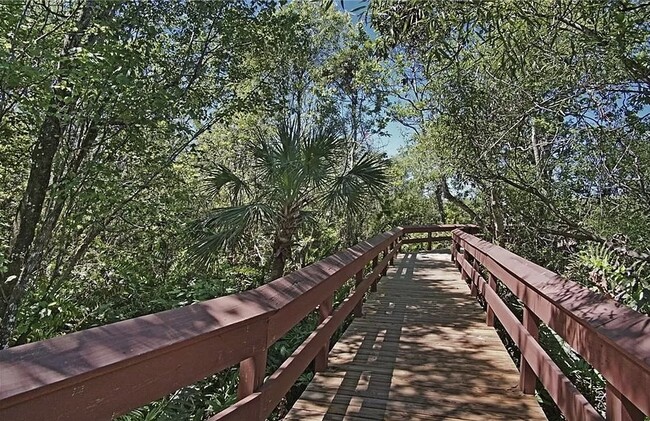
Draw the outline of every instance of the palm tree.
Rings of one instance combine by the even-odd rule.
[[[361,212],[370,199],[379,196],[387,182],[386,170],[388,162],[380,156],[367,153],[344,169],[347,150],[346,141],[334,132],[320,129],[302,130],[294,123],[286,122],[279,125],[271,137],[260,133],[250,145],[252,152],[252,177],[246,180],[227,167],[219,165],[212,171],[207,181],[211,193],[216,195],[223,189],[228,189],[232,206],[215,209],[200,224],[199,235],[194,247],[195,254],[198,260],[207,261],[216,251],[235,247],[246,236],[260,231],[273,236],[270,269],[270,280],[283,276],[287,261],[291,258],[292,247],[300,227],[313,217],[314,213],[330,210],[343,211],[353,215]]]

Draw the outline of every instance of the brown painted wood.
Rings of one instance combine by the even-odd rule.
[[[540,320],[548,325],[565,340],[584,358],[599,371],[624,396],[643,413],[650,414],[650,394],[645,392],[650,389],[650,318],[585,288],[504,249],[458,230],[452,233],[466,252],[475,256],[484,267],[502,281]]]
[[[403,244],[417,244],[422,243],[429,242],[429,237],[421,237],[416,238],[406,238],[402,240]],[[448,236],[443,236],[439,237],[432,237],[430,238],[431,242],[435,242],[450,241],[452,237]]]
[[[487,322],[497,316],[521,350],[523,360],[521,386],[529,392],[534,378],[539,378],[569,419],[598,419],[598,414],[591,408],[536,341],[535,326],[540,321],[548,324],[608,379],[608,417],[637,420],[642,412],[649,413],[650,399],[646,391],[650,389],[650,318],[621,306],[501,248],[468,234],[478,227],[438,226],[396,228],[270,283],[258,289],[169,311],[146,316],[0,352],[0,419],[78,419],[81,413],[93,419],[111,418],[218,371],[241,362],[240,402],[219,414],[218,419],[263,420],[314,358],[321,370],[328,361],[326,352],[331,334],[349,314],[361,307],[367,288],[374,290],[403,242],[434,240],[432,233],[453,231],[451,258],[474,292],[484,296],[488,309]],[[475,366],[459,364],[457,351],[447,359],[431,354],[437,362],[431,365],[425,360],[400,366],[406,360],[430,355],[413,351],[434,344],[441,349],[458,349],[454,342],[460,338],[474,355],[495,356],[458,328],[468,311],[460,301],[440,294],[435,301],[427,301],[428,292],[409,284],[409,264],[391,270],[400,282],[382,282],[386,287],[381,300],[368,302],[367,308],[374,318],[356,319],[350,329],[393,329],[397,319],[410,324],[397,342],[384,337],[386,347],[403,347],[406,352],[394,354],[391,380],[395,385],[416,386],[438,371],[452,393],[437,407],[445,407],[448,400],[472,400],[479,392],[461,394],[460,389],[476,378]],[[267,348],[318,306],[323,311],[319,327],[274,374],[263,383]],[[509,311],[496,292],[497,278],[525,303],[527,310],[522,323]],[[351,277],[357,277],[358,287],[335,312],[327,311],[326,299]],[[402,401],[373,397],[370,415],[383,412],[404,416],[404,408],[381,403]],[[350,358],[372,358],[374,351],[362,350],[349,354]],[[425,239],[401,239],[407,233],[427,233]],[[433,314],[437,316],[435,333],[425,331]],[[386,365],[373,364],[379,379],[386,374]],[[374,270],[365,278],[358,278],[370,261]],[[488,282],[480,275],[480,265],[490,273]],[[463,309],[463,317],[453,314],[454,305]],[[335,405],[338,414],[350,408]],[[513,411],[504,419],[518,419]],[[359,367],[356,363],[349,366],[352,373]],[[343,340],[338,346],[355,346]],[[386,301],[394,307],[380,308]],[[470,413],[460,418],[471,419]]]
[[[357,272],[400,236],[402,230],[396,229],[373,238],[254,290],[156,314],[149,315],[48,340],[0,351],[0,419],[78,419],[78,414],[87,414],[94,419],[110,418],[147,403],[221,370],[257,355],[290,329]]]
[[[606,419],[609,421],[643,421],[645,418],[644,414],[637,408],[624,396],[610,384],[606,383]]]
[[[487,326],[494,327],[495,317],[494,312],[488,302],[486,306],[486,322]],[[498,284],[495,277],[492,273],[488,273],[488,287],[494,291],[498,294]],[[483,296],[485,296],[485,292],[482,292]]]
[[[315,371],[324,371],[327,367],[328,362],[329,346],[330,339],[328,338],[323,344],[317,354],[314,360],[314,367]],[[333,306],[333,300],[331,296],[323,302],[319,307],[319,320],[321,324],[332,314]],[[358,301],[362,303],[362,300]]]
[[[401,227],[403,234],[417,233],[440,232],[450,232],[457,229],[461,229],[468,233],[478,233],[480,229],[477,225],[458,224],[441,224],[437,225],[409,225]]]
[[[396,250],[392,251],[379,262],[375,268],[359,285],[349,297],[345,299],[341,305],[322,321],[318,327],[292,354],[281,366],[278,370],[269,376],[259,389],[260,393],[259,399],[249,401],[244,405],[238,405],[235,409],[229,408],[213,417],[214,420],[233,419],[245,419],[246,414],[253,412],[259,414],[259,418],[252,419],[263,420],[275,407],[322,348],[324,344],[329,343],[329,339],[334,332],[361,301],[369,287],[376,281]],[[259,409],[250,409],[254,405],[262,405]]]
[[[328,370],[317,375],[284,420],[326,420],[343,419],[366,420],[396,419],[431,420],[544,420],[544,415],[533,397],[524,395],[518,389],[519,374],[494,330],[485,326],[483,310],[469,295],[466,287],[454,271],[448,255],[435,253],[415,254],[407,253],[396,258],[396,264],[381,281],[377,293],[370,295],[364,307],[364,319],[355,319],[330,353]]]
[[[533,369],[527,360],[522,357],[520,363],[520,388],[524,394],[533,394],[535,393],[537,378]],[[539,319],[526,307],[524,307],[522,324],[524,329],[525,329],[533,340],[538,341]]]
[[[238,397],[238,401],[257,391],[263,382],[265,373],[267,358],[267,349],[265,348],[252,356],[240,362],[239,372]]]
[[[379,257],[378,255],[374,257],[372,264],[372,268],[375,269],[378,265]],[[377,287],[376,283],[374,283],[371,287],[371,292],[375,292]]]
[[[524,328],[522,324],[493,290],[485,287],[484,291],[486,301],[492,306],[493,310],[506,331],[521,351],[522,358],[526,360],[529,365],[545,387],[554,401],[569,420],[587,420],[596,421],[603,420],[599,413],[590,405],[586,399],[576,388],[553,361],[529,332]]]
[[[354,316],[357,317],[362,317],[363,315],[363,300],[361,300],[357,305],[355,308],[354,312]],[[363,271],[360,271],[356,273],[355,278],[355,289],[359,288],[359,286],[363,280]]]

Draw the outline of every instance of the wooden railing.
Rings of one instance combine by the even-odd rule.
[[[486,304],[486,323],[493,326],[496,317],[521,352],[520,387],[524,393],[534,393],[537,381],[541,382],[568,420],[603,420],[600,415],[577,389],[544,350],[538,341],[538,330],[540,323],[545,323],[606,378],[606,416],[608,420],[643,421],[644,415],[650,415],[650,318],[591,291],[496,245],[489,243],[460,230],[452,232],[452,258],[461,272],[462,278],[469,283],[473,296],[480,295]],[[507,287],[523,304],[523,316],[521,321],[501,299],[498,290],[500,285]]]
[[[532,394],[538,378],[570,421],[603,419],[571,383],[537,341],[538,326],[543,321],[607,378],[607,419],[638,421],[650,412],[650,318],[621,306],[522,258],[470,234],[478,229],[474,226],[441,225],[399,227],[251,291],[219,298],[181,308],[140,317],[39,342],[0,351],[0,420],[50,419],[59,420],[88,419],[110,419],[234,365],[239,364],[238,402],[215,416],[211,420],[261,420],[271,413],[299,376],[313,362],[316,371],[326,369],[330,337],[350,314],[361,315],[364,295],[375,287],[402,244],[425,243],[430,250],[434,241],[452,241],[452,257],[474,294],[482,297],[487,306],[486,322],[492,326],[497,318],[521,351],[521,389]],[[314,331],[276,371],[265,378],[267,349],[315,309],[320,313],[320,323]],[[510,311],[498,294],[499,285],[505,285],[524,304],[522,321]],[[335,310],[332,305],[333,294],[350,279],[355,279],[355,289]],[[451,237],[437,236],[442,232],[452,232]],[[410,238],[420,232],[427,236]]]
[[[312,361],[316,370],[326,369],[330,337],[350,313],[361,315],[364,295],[368,289],[372,290],[397,253],[404,233],[429,232],[449,232],[461,226],[447,225],[421,229],[417,227],[396,228],[256,289],[176,309],[132,319],[34,343],[0,351],[0,419],[4,421],[34,419],[66,420],[81,419],[110,419],[234,365],[239,364],[238,403],[214,416],[212,420],[262,420],[270,413]],[[277,370],[265,379],[267,349],[315,309],[320,313],[320,325]],[[332,309],[332,296],[349,279],[355,279],[356,288],[336,309]]]

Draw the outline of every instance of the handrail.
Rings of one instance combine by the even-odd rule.
[[[442,225],[412,225],[403,227],[404,238],[402,239],[401,244],[417,244],[427,242],[427,250],[432,250],[432,246],[433,242],[450,242],[452,239],[451,235],[448,235],[433,237],[433,233],[450,233],[456,229],[460,229],[467,233],[474,234],[479,232],[480,228],[475,225],[444,224]],[[410,238],[409,234],[413,234],[414,233],[426,233],[428,237],[422,237]]]
[[[374,288],[399,249],[403,232],[419,232],[411,227],[398,227],[253,290],[158,313],[148,315],[0,351],[0,420],[37,419],[69,420],[82,418],[109,419],[150,402],[235,364],[240,365],[237,403],[213,417],[212,420],[262,420],[268,415],[312,361],[317,371],[326,369],[329,338],[350,313],[360,315],[365,291]],[[320,314],[320,325],[274,374],[264,380],[267,349],[316,308]],[[333,311],[332,296],[350,278],[357,280],[355,290]],[[460,226],[443,226],[434,230],[450,231]],[[364,277],[364,270],[369,263],[373,270]]]
[[[493,325],[496,316],[521,352],[520,387],[525,393],[534,393],[536,380],[540,380],[558,406],[569,420],[594,420],[603,419],[555,364],[537,341],[539,322],[547,324],[589,363],[606,378],[606,416],[608,420],[643,421],[644,415],[650,415],[650,318],[585,288],[504,249],[460,230],[452,232],[452,258],[461,272],[461,277],[469,283],[473,295],[481,295],[486,303],[488,325]],[[499,296],[497,280],[501,281],[524,305],[522,322],[513,314]]]

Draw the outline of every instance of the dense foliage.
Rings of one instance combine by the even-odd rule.
[[[650,6],[647,2],[622,0],[486,2],[404,1],[378,0],[371,3],[371,12],[385,54],[404,68],[397,118],[415,131],[406,159],[429,163],[424,171],[418,166],[409,169],[411,177],[407,184],[421,183],[418,188],[459,211],[483,227],[489,238],[513,251],[642,312],[650,313],[649,193],[650,167]],[[603,410],[603,379],[547,328],[542,328],[542,342],[565,372],[599,410]],[[520,303],[513,297],[507,297],[516,311],[521,311]]]
[[[128,1],[71,0],[59,2],[0,2],[0,250],[0,347],[17,345],[253,288],[382,230],[401,224],[471,222],[481,225],[489,239],[645,313],[650,310],[650,4],[635,0],[544,0],[504,1],[372,0],[352,14],[342,10],[353,2],[249,0],[180,1],[176,0]],[[229,405],[235,398],[236,372],[230,369],[128,415],[130,419],[201,419]],[[542,340],[566,372],[597,403],[602,395],[602,379],[548,330],[542,329]],[[316,319],[309,317],[269,352],[270,367],[277,367],[312,329]],[[403,151],[389,161],[377,147],[389,124],[399,124],[411,134]]]

